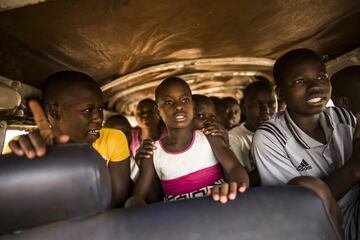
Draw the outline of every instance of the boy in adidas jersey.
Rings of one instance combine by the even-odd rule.
[[[133,197],[128,200],[126,206],[131,206],[143,204],[145,198],[151,189],[151,182],[155,173],[161,182],[166,201],[177,200],[205,196],[213,186],[212,194],[214,200],[224,203],[231,199],[235,199],[237,192],[244,192],[248,186],[248,176],[245,170],[238,161],[233,153],[227,146],[221,137],[205,135],[202,131],[194,130],[193,123],[193,107],[191,91],[189,86],[183,79],[172,77],[163,81],[157,88],[155,92],[155,96],[159,112],[167,128],[168,134],[166,137],[154,143],[150,140],[145,140],[140,148],[136,157],[141,157],[140,176],[137,182],[134,190]],[[214,185],[221,184],[224,174],[227,176],[230,183],[226,183],[219,187],[214,187]]]
[[[253,156],[256,161],[260,176],[263,185],[281,185],[296,177],[303,176],[312,176],[324,179],[342,209],[344,221],[343,225],[347,239],[357,239],[356,233],[359,228],[356,217],[359,211],[357,204],[359,196],[357,184],[360,178],[360,168],[359,147],[357,140],[360,136],[360,127],[355,131],[356,119],[350,111],[338,107],[325,108],[331,93],[331,84],[326,72],[326,68],[320,57],[313,51],[306,49],[299,49],[288,52],[278,59],[274,66],[273,73],[278,92],[287,105],[285,112],[279,112],[275,117],[261,125],[254,136],[251,151]]]

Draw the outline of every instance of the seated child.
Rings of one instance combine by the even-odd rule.
[[[226,97],[221,99],[221,103],[223,106],[223,110],[224,112],[222,113],[224,118],[224,127],[228,130],[230,130],[236,126],[239,125],[241,115],[239,102],[235,99],[231,97]]]
[[[360,127],[356,129],[356,119],[349,111],[335,107],[325,108],[331,94],[331,84],[327,74],[325,65],[316,53],[307,49],[296,49],[285,54],[276,61],[273,71],[278,93],[286,103],[287,107],[285,111],[277,113],[274,118],[262,124],[254,134],[251,152],[256,161],[262,185],[281,185],[298,176],[312,176],[324,179],[343,211],[345,235],[352,240],[351,232],[356,235],[358,228],[358,220],[353,218],[358,215],[358,209],[355,205],[359,196],[357,184],[360,178],[359,145],[352,149],[353,144],[359,144],[356,139],[360,137]],[[336,219],[334,212],[330,209],[332,216]]]
[[[259,184],[259,178],[256,166],[250,155],[250,147],[254,133],[261,124],[261,123],[270,119],[276,111],[276,96],[274,88],[268,82],[262,81],[257,81],[248,85],[244,91],[244,96],[242,100],[244,105],[244,110],[246,118],[245,122],[229,131],[229,136],[231,149],[248,172],[250,177],[250,185],[254,186]]]
[[[120,130],[101,128],[103,117],[103,98],[101,90],[97,85],[94,79],[87,75],[79,72],[69,71],[64,71],[53,74],[46,79],[43,89],[43,105],[44,109],[35,101],[30,101],[29,105],[33,113],[35,121],[39,129],[10,142],[9,146],[14,154],[21,156],[25,155],[29,158],[45,155],[46,149],[46,144],[60,143],[64,143],[70,140],[74,142],[91,144],[107,162],[111,177],[112,182],[113,200],[113,206],[121,206],[125,201],[127,197],[130,179],[129,162],[129,153],[127,141],[125,136]]]
[[[201,129],[203,128],[206,121],[217,121],[216,110],[216,108],[213,102],[207,97],[203,95],[199,95],[195,94],[192,97],[194,112],[193,122],[195,129]]]
[[[144,99],[139,102],[136,108],[135,117],[137,122],[138,128],[133,129],[131,134],[132,136],[132,140],[130,146],[132,156],[135,157],[137,151],[141,144],[143,139],[151,139],[155,141],[166,136],[166,129],[163,125],[162,121],[156,110],[156,102],[150,99]]]
[[[223,107],[223,105],[220,98],[215,96],[210,96],[209,98],[213,103],[215,105],[216,111],[216,116],[219,123],[224,126],[225,124],[224,105]]]
[[[226,144],[230,143],[229,142],[228,134],[226,130],[218,120],[217,115],[216,107],[211,99],[203,95],[194,95],[192,96],[194,112],[193,123],[195,130],[203,130],[206,135],[210,134],[212,136],[219,136],[223,138]]]
[[[145,197],[150,190],[150,184],[152,177],[156,174],[160,180],[166,201],[178,200],[183,199],[205,196],[214,185],[222,183],[224,175],[228,177],[229,184],[224,184],[221,189],[217,188],[212,191],[214,200],[224,203],[229,199],[234,199],[238,191],[243,192],[248,186],[248,176],[245,170],[238,161],[232,151],[228,149],[222,138],[215,136],[206,136],[200,131],[194,130],[192,125],[193,115],[193,108],[191,90],[185,81],[179,78],[172,77],[163,81],[156,89],[155,95],[160,115],[164,122],[167,128],[169,134],[164,138],[154,143],[150,140],[144,141],[142,146],[139,150],[137,157],[141,158],[140,176],[134,190],[133,196],[127,202],[126,206],[132,206],[144,203]]]

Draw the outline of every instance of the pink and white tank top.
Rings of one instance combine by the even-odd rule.
[[[186,148],[178,152],[172,152],[168,151],[162,146],[161,141],[156,141],[154,145],[158,148],[154,151],[154,166],[158,176],[159,176],[165,196],[165,201],[177,200],[204,196],[214,185],[221,184],[223,181],[223,176],[222,169],[216,158],[206,137],[201,131],[194,131],[191,144]]]

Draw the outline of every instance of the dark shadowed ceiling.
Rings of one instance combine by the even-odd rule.
[[[271,69],[274,59],[290,49],[301,47],[310,48],[330,59],[360,46],[360,0],[247,0],[116,0],[28,1],[34,4],[6,10],[0,2],[0,75],[39,87],[48,75],[60,70],[70,69],[84,72],[94,77],[103,89],[109,108],[117,111],[130,113],[134,104],[140,99],[153,96],[153,90],[164,77],[171,75],[180,75],[188,81],[195,92],[209,95],[226,96],[230,95],[241,98],[243,88],[257,76],[271,79]],[[14,0],[10,3],[20,2]]]

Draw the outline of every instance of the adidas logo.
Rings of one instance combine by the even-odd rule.
[[[306,171],[312,169],[312,167],[303,159],[300,165],[296,168],[298,172],[299,170],[299,172]]]

